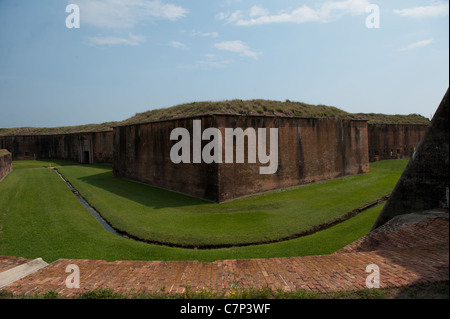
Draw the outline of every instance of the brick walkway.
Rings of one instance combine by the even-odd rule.
[[[39,294],[51,291],[57,292],[61,296],[72,296],[101,287],[124,293],[136,293],[140,291],[182,293],[188,285],[192,290],[205,289],[227,292],[238,287],[243,287],[283,289],[288,291],[298,289],[322,292],[329,292],[343,290],[356,290],[366,288],[366,265],[377,264],[380,270],[380,287],[399,287],[412,284],[449,281],[449,230],[448,211],[413,222],[399,223],[394,220],[357,241],[331,255],[281,258],[237,260],[221,260],[210,263],[193,261],[121,261],[109,262],[97,260],[84,260],[60,259],[35,273],[2,288],[17,295],[30,294],[34,293]],[[68,264],[77,264],[80,270],[80,289],[70,289],[66,287],[65,280],[68,275],[65,271]],[[0,256],[0,272],[28,260],[21,258]]]
[[[0,273],[7,270],[26,263],[32,260],[28,259],[27,259],[20,257],[0,256]]]

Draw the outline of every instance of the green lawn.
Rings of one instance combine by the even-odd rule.
[[[206,250],[172,248],[142,243],[122,238],[112,234],[105,230],[76,199],[60,178],[51,169],[17,169],[0,182],[0,224],[2,228],[0,235],[0,255],[21,256],[27,258],[41,257],[48,262],[63,258],[116,260],[120,259],[137,260],[191,260],[212,261],[220,259],[284,257],[332,253],[364,235],[369,231],[380,211],[380,205],[334,227],[312,235],[279,243],[246,247]]]
[[[53,167],[61,166],[74,165],[79,165],[78,163],[70,161],[60,160],[55,160],[57,159],[53,160],[29,160],[13,161],[13,169],[32,168]]]
[[[370,174],[346,177],[319,183],[306,185],[294,188],[257,195],[220,204],[208,202],[142,184],[113,177],[111,167],[107,166],[77,166],[63,167],[59,170],[72,184],[114,227],[139,238],[166,243],[174,243],[178,245],[199,246],[230,245],[267,242],[294,235],[335,218],[339,217],[352,210],[390,193],[407,163],[405,160],[379,162],[372,164]]]
[[[191,249],[173,248],[139,242],[117,236],[105,230],[100,224],[75,197],[69,189],[53,170],[48,168],[30,169],[26,167],[49,166],[49,162],[38,162],[21,161],[14,163],[14,171],[0,183],[0,255],[20,256],[27,258],[41,257],[48,262],[63,258],[118,260],[122,259],[135,260],[191,260],[212,261],[220,259],[233,259],[301,256],[332,253],[366,234],[370,229],[381,210],[381,206],[370,209],[353,218],[328,229],[309,236],[272,244],[216,249]],[[252,197],[233,202],[221,204],[212,204],[179,195],[179,200],[171,203],[173,208],[188,207],[191,215],[194,206],[209,206],[211,210],[223,207],[227,208],[222,215],[239,213],[232,213],[233,207],[242,207],[243,203],[250,201],[257,205],[259,201]],[[387,161],[373,164],[371,173],[398,178],[407,161]],[[297,192],[301,189],[323,185],[329,182],[256,196],[265,205],[276,196],[283,196],[288,199],[291,192]],[[68,166],[58,168],[63,171],[75,168],[79,171],[88,170],[105,170],[101,174],[108,175],[109,167]],[[121,198],[158,211],[168,208],[156,205],[148,206],[137,202],[137,197],[129,199]],[[142,187],[154,190],[150,186],[119,180],[118,184],[134,185],[138,189]],[[165,191],[157,190],[163,192],[152,195],[162,203],[165,199],[162,195],[169,196]],[[110,197],[121,197],[109,187]],[[80,179],[79,184],[84,183],[98,189],[99,185],[94,186]],[[134,195],[135,188],[130,188],[129,192]],[[313,201],[305,195],[308,203]],[[69,162],[61,163],[67,165],[74,164]],[[368,178],[375,179],[369,175],[364,175]],[[332,184],[340,182],[336,179]],[[216,216],[221,216],[217,211]]]

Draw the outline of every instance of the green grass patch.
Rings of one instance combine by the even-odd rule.
[[[55,160],[25,160],[13,161],[13,169],[35,168],[55,167],[71,165],[79,165],[79,164],[75,162],[62,160],[58,160],[54,159]]]
[[[209,202],[142,184],[113,177],[111,166],[79,166],[61,167],[59,170],[102,216],[116,228],[141,239],[190,247],[236,245],[271,242],[298,234],[336,218],[341,217],[354,209],[385,196],[391,192],[407,163],[407,160],[380,161],[371,165],[371,173],[345,177],[318,183],[256,195],[220,204]]]
[[[252,246],[202,250],[174,248],[138,242],[117,236],[104,229],[100,224],[75,197],[70,190],[52,169],[16,169],[0,183],[0,255],[20,256],[26,258],[42,258],[49,263],[61,258],[115,260],[190,260],[211,261],[223,259],[238,259],[301,256],[332,253],[366,234],[371,228],[381,210],[381,205],[368,210],[353,218],[328,229],[309,236],[276,243]],[[204,205],[195,199],[179,196],[178,201],[171,204],[179,208],[186,200],[193,205]],[[130,183],[134,185],[140,185],[148,190],[154,188],[136,183]],[[111,189],[106,188],[112,195],[120,197]],[[108,167],[92,167],[96,170],[100,169],[109,170]],[[263,194],[261,198],[274,196],[276,194]],[[130,203],[137,200],[122,198]],[[227,203],[227,207],[232,208],[232,203]],[[400,172],[402,165],[398,162]],[[152,197],[160,198],[157,194]],[[123,186],[118,189],[124,191]],[[129,195],[133,194],[132,188]],[[215,216],[220,216],[219,211]]]
[[[187,299],[191,300],[196,299],[208,299],[212,300],[219,299],[235,299],[239,300],[252,299],[262,300],[285,299],[348,299],[355,300],[362,299],[366,300],[371,299],[449,299],[448,282],[438,282],[429,284],[419,284],[397,288],[367,289],[367,288],[355,291],[345,291],[322,293],[303,290],[285,291],[280,289],[276,290],[267,287],[261,288],[243,288],[235,287],[226,292],[219,292],[206,288],[200,289],[196,291],[192,290],[189,286],[185,286],[185,291],[181,293],[149,292],[143,290],[138,292],[128,293],[118,293],[109,288],[99,288],[85,292],[71,299],[92,299],[96,300],[101,299]],[[11,292],[5,291],[0,291],[0,299],[64,299],[64,297],[59,296],[57,292],[51,291],[41,294],[31,294],[23,296],[14,296]]]

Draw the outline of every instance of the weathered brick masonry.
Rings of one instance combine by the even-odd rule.
[[[10,150],[13,160],[55,159],[66,160],[89,164],[96,163],[112,163],[112,156],[113,152],[112,147],[113,131],[106,132],[75,133],[67,134],[43,135],[1,136],[0,137],[0,148],[4,148]]]
[[[113,171],[115,176],[135,180],[197,197],[216,200],[218,196],[218,168],[217,164],[194,163],[190,164],[173,164],[170,158],[170,150],[174,142],[170,140],[171,131],[179,126],[193,132],[193,124],[192,119],[178,119],[173,120],[136,125],[124,126],[114,128],[114,142]],[[215,126],[214,118],[207,116],[195,118],[202,121],[202,128]]]
[[[369,124],[368,127],[369,149],[369,158],[370,162],[373,162],[381,160],[396,159],[407,158],[411,157],[425,132],[428,126],[427,125],[413,124]]]
[[[12,158],[10,153],[6,150],[0,148],[0,181],[2,181],[12,170]]]
[[[393,192],[383,209],[373,227],[376,228],[382,225],[395,216],[412,213],[419,211],[437,208],[449,208],[449,104],[449,92],[447,91],[439,106],[416,151],[395,187]]]
[[[116,127],[114,131],[44,135],[0,136],[0,148],[8,149],[12,154],[12,160],[53,159],[69,160],[85,164],[100,163],[112,163],[115,176],[136,180],[156,186],[217,202],[221,202],[246,195],[344,176],[368,172],[369,168],[368,163],[379,160],[410,157],[425,131],[426,125],[380,124],[369,124],[365,121],[237,115],[206,115],[202,117],[178,119]],[[192,135],[194,118],[202,121],[202,131],[211,126],[220,129],[223,137],[225,128],[279,128],[279,140],[278,171],[272,175],[262,175],[258,173],[261,164],[248,164],[246,156],[244,164],[207,164],[203,163],[173,164],[170,159],[170,150],[176,141],[170,141],[170,132],[177,127],[187,128]],[[202,147],[209,142],[204,140]]]
[[[221,202],[246,195],[359,173],[369,172],[367,121],[338,120],[257,116],[221,115],[207,115],[207,116],[116,127],[114,131],[114,160],[113,167],[115,176],[136,180],[156,186],[217,202]],[[186,128],[193,135],[193,122],[196,118],[202,120],[202,130],[211,127],[218,128],[222,134],[222,148],[225,144],[225,128],[278,128],[278,171],[271,175],[258,174],[261,163],[249,164],[246,156],[243,164],[227,164],[223,163],[173,164],[170,158],[170,149],[177,142],[169,140],[171,131],[178,127]],[[203,141],[202,147],[210,142]]]
[[[244,129],[250,127],[265,128],[278,128],[279,135],[278,168],[277,173],[264,175],[259,173],[260,164],[219,164],[219,196],[218,201],[228,200],[250,194],[289,187],[314,182],[331,179],[342,176],[351,175],[369,172],[367,136],[367,125],[366,121],[334,120],[303,118],[251,117],[243,116],[219,116],[215,119],[220,129],[240,127]]]

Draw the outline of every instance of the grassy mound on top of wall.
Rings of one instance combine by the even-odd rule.
[[[371,164],[371,173],[340,178],[333,180],[265,193],[219,204],[205,201],[165,190],[134,182],[113,177],[111,167],[107,166],[79,166],[63,167],[59,170],[92,206],[116,229],[136,238],[151,242],[187,247],[223,247],[265,243],[289,238],[340,217],[355,209],[389,194],[395,185],[406,165],[407,160],[396,160],[379,162]]]
[[[281,101],[259,99],[247,100],[234,99],[225,101],[205,101],[182,104],[167,108],[156,109],[140,113],[138,113],[134,116],[121,122],[122,125],[127,124],[133,124],[153,121],[164,120],[209,114],[233,114],[246,115],[269,116],[338,119],[366,120],[372,124],[378,123],[391,124],[429,124],[429,120],[419,114],[399,115],[391,115],[372,113],[367,114],[363,113],[349,113],[336,107],[323,105],[315,105],[299,102],[287,100],[283,102]]]
[[[114,126],[173,119],[210,114],[231,114],[246,115],[269,116],[292,117],[324,118],[331,119],[343,119],[366,120],[371,124],[421,124],[428,125],[430,120],[418,114],[400,115],[391,115],[372,113],[367,114],[363,113],[349,113],[341,109],[332,106],[320,105],[314,105],[288,100],[284,101],[265,100],[261,99],[247,100],[233,99],[235,100],[217,101],[206,101],[187,103],[165,108],[153,109],[145,112],[137,113],[133,116],[122,121],[108,122],[97,124],[90,124],[75,126],[45,128],[28,127],[6,128],[0,128],[0,136],[15,135],[28,135],[61,134],[85,132],[111,131]]]
[[[52,262],[60,258],[113,260],[191,260],[210,261],[228,259],[264,258],[279,257],[304,256],[322,254],[331,254],[368,233],[380,212],[382,205],[370,209],[346,221],[327,229],[308,236],[276,243],[252,246],[202,250],[175,248],[143,243],[117,236],[104,229],[101,225],[76,198],[67,186],[52,169],[37,167],[52,166],[56,163],[42,161],[15,161],[13,171],[0,184],[0,255],[19,256],[31,259],[41,257],[47,262]]]

